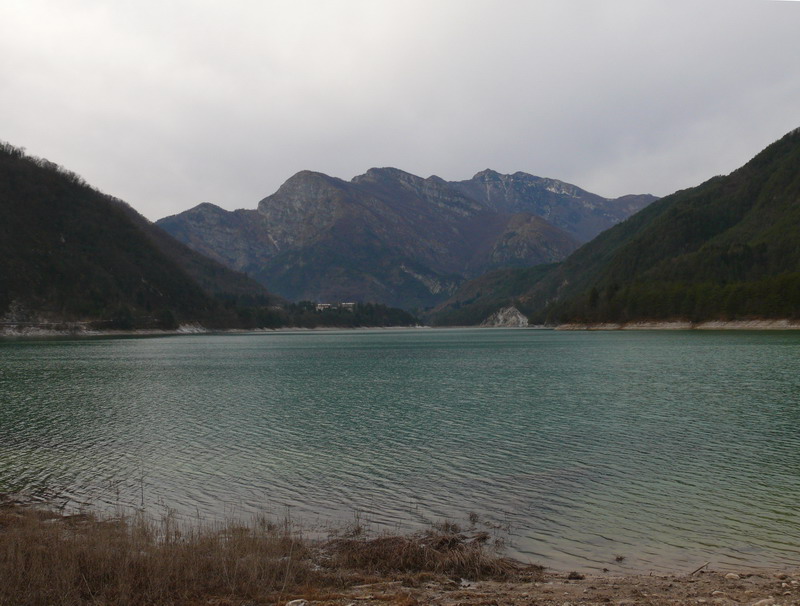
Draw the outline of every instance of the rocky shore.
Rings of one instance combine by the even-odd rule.
[[[736,605],[767,606],[800,604],[800,570],[729,573],[699,571],[693,575],[686,574],[666,576],[587,576],[559,573],[545,573],[540,580],[525,582],[472,581],[468,580],[428,582],[419,587],[404,586],[402,582],[389,579],[378,583],[353,587],[337,595],[312,594],[293,596],[294,606],[348,606],[352,605],[375,606],[387,604],[453,606],[609,606],[651,605],[655,606],[704,605],[732,606]]]

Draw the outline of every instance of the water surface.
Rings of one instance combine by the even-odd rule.
[[[470,512],[507,539],[513,555],[563,569],[690,570],[708,560],[718,567],[799,565],[800,553],[800,335],[789,332],[562,332],[527,330],[429,330],[297,332],[244,335],[0,342],[0,490],[37,492],[100,508],[127,506],[210,518],[264,511],[313,524],[358,519],[377,528],[408,530],[447,518],[466,524]]]

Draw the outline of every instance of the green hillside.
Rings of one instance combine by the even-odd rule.
[[[715,177],[697,187],[680,191],[654,202],[625,221],[605,231],[547,272],[533,274],[524,288],[518,283],[525,276],[517,271],[508,274],[507,282],[516,282],[515,292],[504,303],[515,303],[535,321],[556,324],[570,322],[584,323],[677,320],[687,321],[800,318],[800,128],[781,138],[731,175]],[[440,311],[440,318],[454,313],[452,305]],[[486,292],[471,304],[478,305],[487,297]],[[506,283],[497,287],[496,293],[509,288]]]
[[[257,283],[193,252],[181,244],[170,239],[127,205],[90,187],[79,177],[48,161],[26,156],[21,149],[3,143],[0,147],[0,318],[12,314],[16,320],[57,321],[91,321],[120,328],[143,327],[174,327],[178,322],[201,321],[210,325],[225,325],[235,322],[235,314],[211,296],[225,293],[235,297],[248,297],[267,303],[270,294]]]
[[[714,319],[795,318],[800,314],[800,131],[796,130],[774,143],[741,168],[725,177],[716,177],[699,186],[670,195],[604,233],[569,257],[559,268],[532,289],[529,301],[543,318],[552,322],[581,321],[617,321],[679,319],[698,321]],[[547,305],[547,299],[556,295],[559,301]]]

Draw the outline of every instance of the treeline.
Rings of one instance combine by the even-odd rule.
[[[252,302],[233,300],[238,298],[222,296],[220,300],[221,309],[199,323],[210,329],[241,329],[245,330],[291,328],[312,328],[403,327],[419,325],[419,320],[409,312],[377,303],[357,303],[350,309],[339,308],[316,311],[316,304],[310,302],[288,303],[281,305],[260,305]],[[91,323],[92,328],[100,330],[124,330],[147,329],[176,330],[181,324],[198,322],[197,318],[187,318],[169,309],[162,309],[155,313],[145,313],[125,305],[121,305]]]
[[[755,281],[726,283],[708,282],[693,283],[677,282],[638,282],[621,286],[616,284],[600,289],[594,287],[583,296],[551,306],[541,320],[551,324],[573,322],[582,323],[681,320],[695,322],[714,320],[783,319],[800,319],[800,271],[770,277]]]
[[[318,310],[313,302],[304,301],[297,303],[289,303],[282,306],[239,308],[237,312],[241,327],[246,329],[291,327],[304,328],[336,327],[341,328],[407,326],[416,326],[421,322],[409,312],[377,303],[357,303],[351,308],[338,307]]]
[[[23,159],[32,165],[41,169],[58,174],[66,180],[74,184],[91,190],[98,193],[100,192],[91,186],[79,175],[55,163],[43,158],[28,155],[24,147],[15,146],[7,142],[0,141],[0,153],[12,158]]]

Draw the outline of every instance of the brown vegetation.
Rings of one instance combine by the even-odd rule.
[[[262,517],[246,527],[232,523],[216,526],[182,526],[169,516],[156,523],[140,516],[124,519],[102,519],[89,515],[62,515],[16,503],[4,505],[0,494],[0,606],[55,605],[100,605],[254,606],[267,604],[317,606],[417,606],[431,603],[440,606],[536,605],[633,605],[674,606],[678,604],[800,604],[800,571],[741,571],[737,574],[706,570],[709,564],[679,575],[638,575],[625,577],[551,572],[498,557],[484,532],[465,532],[450,522],[411,536],[368,536],[357,526],[347,535],[316,541],[301,536],[290,523],[275,524]]]
[[[359,583],[382,581],[388,574],[411,586],[430,580],[449,582],[448,578],[492,579],[531,578],[540,568],[526,568],[495,555],[481,534],[470,537],[447,527],[409,536],[352,537],[315,541],[302,537],[289,523],[275,524],[262,517],[245,527],[234,523],[202,527],[181,525],[169,516],[156,523],[142,516],[104,520],[90,515],[63,516],[40,509],[16,506],[0,507],[0,604],[29,605],[51,604],[66,605],[93,604],[135,605],[154,604],[261,604],[282,602],[294,596],[336,592]]]

